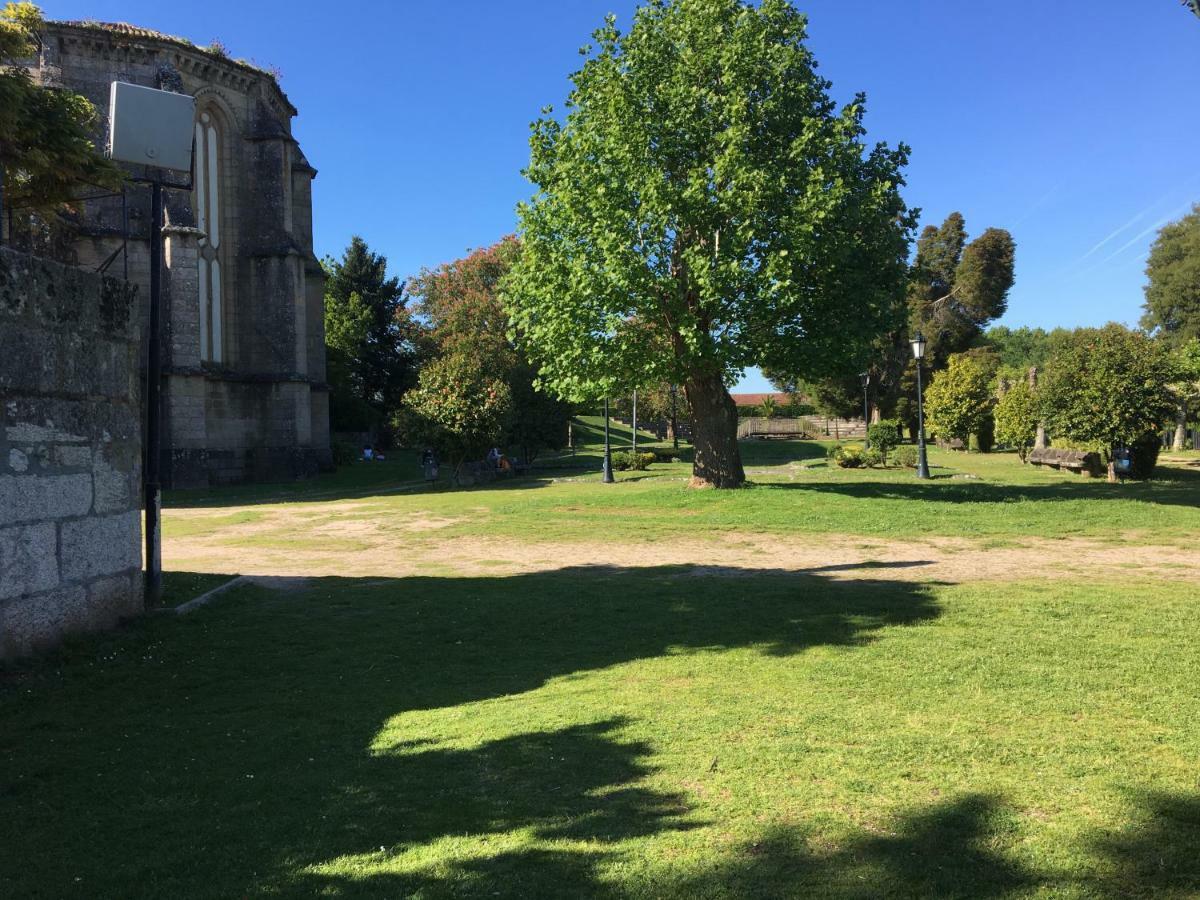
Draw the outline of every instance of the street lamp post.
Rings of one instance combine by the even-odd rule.
[[[677,385],[671,384],[670,388],[671,392],[672,407],[671,416],[671,427],[673,439],[673,447],[676,452],[679,448],[677,409]]]
[[[869,434],[869,410],[868,391],[870,380],[870,372],[866,371],[860,374],[863,386],[864,416],[864,445],[866,449],[870,449]]]
[[[602,482],[607,484],[614,482],[612,469],[609,426],[609,404],[607,396],[604,401],[604,445],[603,468]]]
[[[917,478],[927,480],[930,476],[927,460],[923,412],[921,364],[926,348],[926,339],[919,330],[911,339],[911,346],[916,365],[917,384],[918,420],[918,455]]]
[[[632,450],[635,455],[637,451],[637,430],[638,426],[637,413],[637,392],[635,389],[632,394]]]

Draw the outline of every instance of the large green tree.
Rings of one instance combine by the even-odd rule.
[[[1163,227],[1152,245],[1146,268],[1145,311],[1140,324],[1175,347],[1193,338],[1200,337],[1200,205],[1196,205],[1188,215]]]
[[[379,428],[399,405],[404,392],[414,385],[422,346],[422,329],[405,307],[403,286],[396,277],[387,277],[387,258],[372,251],[361,237],[355,236],[339,261],[326,257],[325,320],[328,375],[331,387],[331,421],[335,429],[364,430]]]
[[[563,120],[546,115],[534,123],[528,175],[538,192],[518,209],[525,251],[505,289],[512,315],[548,385],[574,401],[626,394],[635,386],[661,382],[682,383],[694,414],[694,482],[721,487],[740,486],[745,477],[736,443],[737,411],[725,387],[738,371],[759,364],[803,374],[854,369],[877,334],[891,326],[914,221],[899,193],[908,148],[865,145],[863,96],[838,109],[805,43],[806,20],[787,0],[653,0],[638,10],[627,34],[607,18],[574,81]]]
[[[921,331],[927,339],[926,365],[935,371],[944,367],[950,355],[966,351],[982,333],[986,324],[1003,315],[1007,308],[1007,296],[1014,280],[1015,245],[1008,231],[990,227],[968,244],[964,218],[955,211],[938,227],[926,226],[917,242],[917,251],[910,278],[908,293],[910,333]]]
[[[867,388],[869,405],[887,414],[896,413],[916,433],[916,379],[909,338],[919,330],[927,339],[925,367],[935,373],[945,368],[948,358],[981,342],[985,324],[1005,313],[1008,293],[1014,281],[1015,245],[1008,231],[992,227],[970,242],[962,214],[953,211],[940,226],[926,225],[917,241],[915,257],[908,273],[906,292],[896,317],[898,325],[875,336],[870,356],[862,366],[871,374]],[[846,407],[862,403],[862,385],[834,371],[810,382],[820,381],[821,394],[834,405]]]
[[[1165,345],[1143,334],[1112,323],[1102,328],[1079,329],[1058,348],[1039,379],[1037,393],[1043,419],[1053,437],[1098,450],[1108,457],[1110,480],[1115,481],[1114,452],[1118,447],[1133,445],[1149,433],[1157,432],[1170,421],[1177,403],[1169,386],[1178,377],[1177,366]]]
[[[120,173],[116,166],[98,153],[91,138],[97,119],[96,109],[86,98],[66,90],[44,88],[34,84],[22,61],[35,53],[43,20],[40,9],[30,2],[8,3],[0,11],[0,179],[5,207],[47,214],[76,194],[83,184],[114,186],[120,183]]]

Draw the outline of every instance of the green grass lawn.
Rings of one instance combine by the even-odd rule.
[[[315,578],[281,591],[243,585],[188,617],[149,617],[115,635],[76,642],[53,657],[11,668],[0,677],[0,897],[558,897],[1197,896],[1200,892],[1200,658],[1195,639],[1197,587],[1170,574],[950,583],[890,578],[887,563],[781,572],[767,564],[719,573],[689,565],[638,565],[638,546],[679,537],[700,542],[715,533],[949,535],[1001,542],[1036,536],[1129,534],[1175,543],[1194,559],[1200,479],[1182,468],[1157,482],[1114,486],[1023,467],[1010,455],[934,454],[936,480],[920,485],[909,471],[828,469],[820,444],[761,442],[744,448],[755,486],[735,493],[686,490],[687,466],[667,464],[602,486],[592,464],[566,469],[570,456],[537,476],[476,489],[373,493],[360,469],[298,488],[276,503],[258,489],[167,499],[205,508],[166,512],[166,542],[259,527],[307,497],[317,526],[323,503],[355,498],[337,513],[387,525],[420,515],[452,518],[441,539],[604,540],[630,565],[580,566],[501,576]],[[316,553],[324,539],[291,524],[294,554]]]

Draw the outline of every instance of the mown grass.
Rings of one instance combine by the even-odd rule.
[[[639,542],[684,537],[701,540],[734,532],[781,534],[839,534],[894,538],[964,537],[996,543],[1031,538],[1085,538],[1106,541],[1186,542],[1200,530],[1200,471],[1183,466],[1161,466],[1155,480],[1116,484],[1022,464],[1013,453],[972,454],[931,449],[932,480],[920,482],[909,468],[843,470],[825,461],[827,443],[803,441],[749,441],[741,445],[750,486],[730,493],[688,489],[689,463],[654,464],[648,471],[617,473],[617,485],[600,484],[600,450],[595,444],[542,460],[532,476],[470,489],[427,488],[399,461],[388,480],[373,490],[364,486],[358,468],[328,476],[306,486],[293,486],[285,499],[272,499],[253,490],[223,489],[202,500],[188,496],[182,505],[247,504],[213,519],[164,516],[166,537],[208,534],[221,541],[222,530],[242,516],[268,513],[273,505],[355,498],[363,502],[349,517],[388,523],[423,516],[454,518],[457,523],[436,533],[438,538],[475,535],[542,540]],[[273,530],[268,524],[251,537],[238,528],[226,540],[241,545],[282,540],[302,548],[307,540],[315,551],[327,537],[307,537],[286,523]],[[168,494],[167,506],[177,505],[179,497]],[[420,549],[423,538],[413,535],[413,548]],[[374,477],[391,462],[375,465]]]
[[[951,583],[887,579],[889,562],[788,571],[673,566],[560,568],[532,574],[468,577],[444,569],[413,532],[403,551],[428,562],[428,577],[320,578],[282,590],[240,586],[191,616],[147,618],[115,636],[86,640],[0,675],[0,896],[159,897],[319,896],[546,897],[1196,896],[1200,891],[1200,741],[1194,586],[1163,570],[1139,578]],[[934,453],[936,480],[919,484],[908,470],[849,471],[826,467],[821,443],[748,443],[744,447],[754,486],[734,493],[687,490],[687,465],[669,464],[600,485],[591,446],[534,476],[468,490],[405,490],[402,465],[373,487],[383,468],[343,472],[272,501],[257,489],[183,500],[229,509],[166,511],[165,540],[206,539],[219,569],[222,541],[279,548],[307,559],[354,550],[364,538],[311,533],[334,516],[388,530],[416,517],[452,520],[437,538],[488,534],[514,541],[595,540],[634,566],[645,542],[743,532],[793,533],[816,542],[848,534],[973,537],[986,545],[1062,534],[1169,542],[1196,554],[1198,476],[1182,468],[1151,484],[1108,485],[1021,466],[1013,457]]]
[[[245,587],[188,618],[147,621],[125,635],[78,645],[56,660],[13,671],[0,695],[0,820],[7,822],[0,887],[3,896],[160,897],[303,896],[533,897],[964,896],[1190,896],[1200,888],[1200,797],[1194,768],[1200,745],[1193,591],[1172,583],[927,585],[879,580],[868,567],[847,580],[766,570],[703,578],[684,566],[641,570],[581,569],[499,578],[322,579],[289,594]]]

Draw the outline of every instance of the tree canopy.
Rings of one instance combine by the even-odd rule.
[[[866,146],[862,95],[838,109],[805,43],[806,20],[787,0],[653,0],[638,10],[628,33],[619,32],[611,16],[595,34],[560,121],[547,113],[533,124],[528,175],[538,192],[518,209],[524,252],[505,289],[512,316],[547,384],[572,400],[596,399],[655,382],[683,383],[694,413],[695,480],[718,486],[735,486],[745,480],[736,446],[736,411],[724,385],[743,367],[765,365],[805,373],[854,369],[877,334],[892,325],[914,219],[899,194],[907,147]]]
[[[955,211],[939,227],[927,226],[919,237],[908,289],[910,333],[921,331],[927,339],[927,365],[934,370],[942,368],[951,354],[966,351],[982,332],[987,323],[1003,315],[1007,308],[1007,296],[1014,280],[1015,244],[1007,230],[990,227],[968,244],[964,217]]]
[[[462,449],[475,449],[471,441],[519,447],[523,458],[530,462],[541,449],[565,446],[571,406],[535,385],[537,372],[515,340],[509,320],[498,293],[501,283],[521,253],[520,242],[510,236],[489,247],[475,250],[463,258],[422,272],[412,283],[412,293],[419,301],[418,311],[429,327],[434,351],[439,358],[454,357],[453,370],[461,375],[470,368],[474,374],[448,389],[454,394],[476,392],[475,400],[481,385],[503,384],[504,404],[489,403],[488,416],[470,425],[476,437],[466,442]],[[428,396],[418,408],[439,415],[448,398],[436,403]],[[426,378],[423,371],[420,382],[424,389]]]
[[[1152,245],[1146,268],[1145,309],[1141,325],[1175,346],[1200,336],[1200,203],[1188,215],[1163,227]]]
[[[4,205],[46,212],[77,194],[81,183],[115,187],[120,181],[120,170],[97,152],[91,136],[97,120],[96,108],[85,98],[70,91],[38,87],[20,62],[36,52],[43,20],[39,7],[29,2],[7,2],[0,12],[0,167],[3,171]]]
[[[1170,420],[1176,404],[1169,386],[1179,372],[1165,345],[1143,334],[1112,323],[1101,328],[1078,329],[1047,363],[1037,389],[1041,413],[1051,436],[1110,454],[1120,446],[1133,444],[1147,433],[1157,431]]]
[[[328,377],[331,387],[331,421],[335,429],[366,430],[379,427],[399,405],[403,393],[414,384],[422,340],[420,329],[404,305],[402,286],[397,278],[387,276],[387,258],[372,251],[361,237],[355,235],[340,260],[326,258],[325,319]]]
[[[971,436],[986,433],[996,400],[994,383],[998,362],[993,354],[986,352],[970,352],[950,355],[945,369],[936,375],[925,394],[927,423],[931,431],[943,438],[958,438],[966,444]]]

